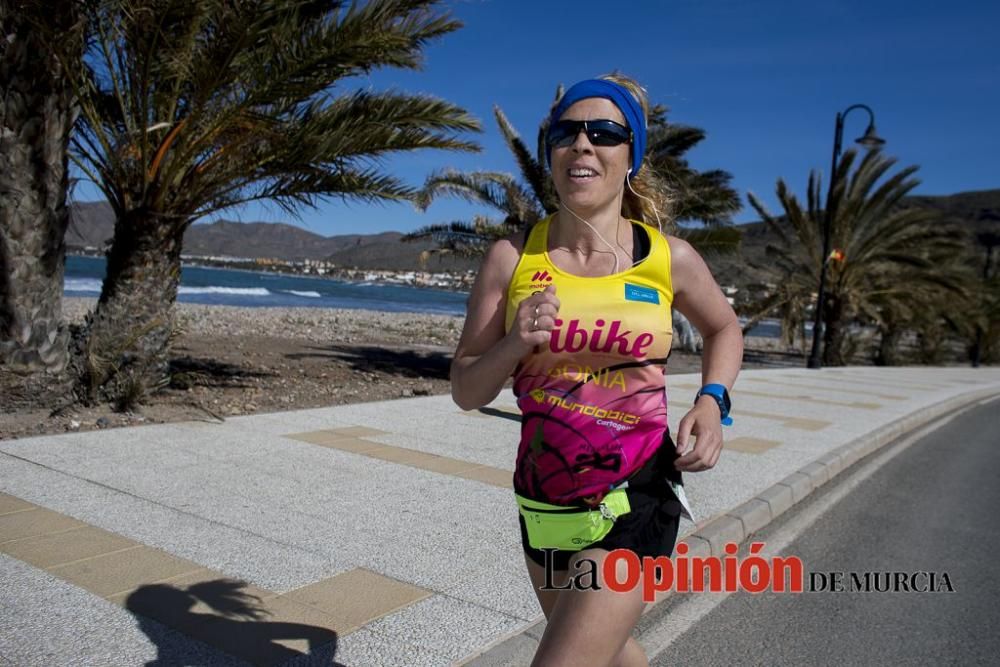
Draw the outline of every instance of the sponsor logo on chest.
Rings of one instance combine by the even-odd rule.
[[[602,319],[595,319],[593,327],[581,326],[581,320],[575,319],[565,322],[560,319],[555,319],[555,327],[552,331],[549,346],[552,353],[576,353],[586,349],[593,352],[611,353],[638,358],[644,357],[646,351],[654,341],[654,334],[647,332],[634,333],[630,330],[624,329],[620,320],[614,320],[609,323]]]
[[[535,290],[544,290],[548,285],[552,284],[553,278],[549,271],[541,270],[535,272],[532,277],[529,286],[530,289]]]

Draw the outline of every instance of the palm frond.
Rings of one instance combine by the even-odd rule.
[[[420,208],[425,209],[438,197],[443,195],[457,197],[469,202],[483,204],[506,214],[512,213],[520,206],[512,200],[511,194],[517,191],[517,185],[512,176],[501,172],[463,172],[451,169],[445,169],[431,174],[426,181],[417,199]]]
[[[731,186],[732,175],[722,170],[699,171],[691,167],[684,155],[705,139],[706,133],[702,128],[667,122],[665,106],[654,107],[648,130],[646,159],[650,167],[668,186],[673,203],[674,215],[677,221],[696,221],[711,225],[722,225],[731,224],[732,218],[741,208],[739,193]]]
[[[495,119],[508,148],[514,156],[524,180],[539,202],[544,202],[554,198],[550,175],[543,162],[535,159],[499,106],[494,105],[494,111]]]
[[[667,124],[657,127],[653,127],[649,129],[647,141],[649,159],[655,163],[670,159],[681,160],[683,155],[705,139],[706,133],[703,129],[695,127],[677,124]]]
[[[445,250],[464,256],[475,256],[484,254],[491,243],[509,235],[515,231],[515,226],[503,221],[499,222],[482,216],[476,216],[472,223],[461,221],[431,225],[423,227],[402,237],[404,242],[412,242],[429,240],[435,242],[438,250]]]
[[[310,0],[233,3],[222,0],[124,0],[86,4],[95,40],[85,60],[88,69],[78,82],[81,113],[73,158],[90,174],[97,177],[117,212],[138,209],[178,212],[177,221],[268,197],[292,213],[325,197],[356,197],[365,201],[414,197],[415,192],[379,169],[390,154],[425,149],[476,151],[480,147],[465,136],[481,128],[478,121],[456,105],[428,96],[366,90],[333,96],[333,86],[341,79],[386,67],[419,68],[425,44],[460,27],[435,0],[372,0],[364,4]]]
[[[740,248],[742,233],[737,227],[728,226],[724,227],[679,228],[676,234],[698,249],[700,255],[730,255],[736,253]]]
[[[778,220],[751,194],[749,199],[777,240],[766,249],[770,264],[764,268],[771,274],[774,288],[760,299],[763,304],[778,293],[784,309],[781,315],[786,330],[800,326],[806,306],[812,302],[822,264],[827,261],[829,307],[824,313],[828,331],[842,331],[849,321],[875,322],[881,327],[916,321],[925,309],[913,307],[917,303],[926,305],[944,301],[945,295],[962,300],[969,293],[963,267],[953,259],[960,256],[960,239],[929,210],[903,207],[900,201],[915,187],[915,166],[891,172],[896,160],[871,152],[859,160],[855,151],[847,151],[836,171],[825,209],[820,207],[820,181],[815,171],[810,174],[807,190],[808,203],[805,210],[780,178],[775,189],[785,215]],[[822,256],[822,231],[829,222],[832,248],[842,249],[847,259],[833,262]],[[839,359],[849,344],[845,336],[833,337],[832,359]],[[799,311],[790,310],[792,302],[798,304]]]

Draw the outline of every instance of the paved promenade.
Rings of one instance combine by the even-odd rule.
[[[526,577],[510,482],[519,427],[512,395],[506,390],[490,407],[463,413],[446,395],[208,421],[39,437],[0,443],[0,665],[345,665],[349,666],[526,665],[540,633],[541,613]],[[824,368],[743,371],[733,392],[735,425],[726,429],[726,451],[713,471],[686,475],[686,488],[698,523],[682,522],[681,533],[694,554],[720,553],[723,544],[754,532],[859,458],[898,436],[963,406],[1000,394],[1000,368]],[[676,375],[668,379],[672,426],[683,416],[700,383],[696,375]]]

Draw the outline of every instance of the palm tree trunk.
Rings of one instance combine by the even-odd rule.
[[[891,325],[887,328],[880,329],[880,338],[879,347],[874,362],[877,366],[889,366],[898,365],[900,360],[899,349],[899,345],[903,330],[898,327]]]
[[[68,332],[62,321],[62,299],[65,253],[63,238],[68,221],[68,212],[64,205],[43,210],[31,205],[4,211],[0,223],[0,362],[7,370],[22,374],[36,374],[42,372],[57,375],[65,370],[68,358]]]
[[[53,382],[59,382],[68,362],[68,333],[62,322],[62,300],[65,254],[64,238],[69,219],[66,196],[68,186],[67,151],[70,131],[76,119],[75,98],[64,69],[54,55],[39,26],[43,25],[62,34],[61,45],[69,54],[76,44],[82,57],[83,42],[70,29],[79,13],[71,1],[42,7],[42,11],[0,0],[0,369],[22,375],[24,398],[30,402],[48,397]]]
[[[846,363],[843,357],[845,339],[845,332],[843,324],[844,303],[842,299],[835,295],[829,294],[826,299],[824,333],[823,366],[842,366]]]
[[[96,309],[90,317],[81,360],[83,397],[91,402],[100,397],[112,400],[122,409],[128,409],[168,381],[168,355],[173,327],[173,305],[176,299],[181,272],[181,249],[185,224],[178,224],[176,220],[167,221],[147,211],[136,211],[116,220],[114,240],[107,256],[107,273]]]

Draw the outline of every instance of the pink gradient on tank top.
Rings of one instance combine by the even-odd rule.
[[[521,395],[518,401],[528,430],[522,440],[517,457],[530,459],[533,471],[544,481],[544,493],[551,502],[569,502],[582,496],[601,496],[648,460],[661,444],[667,423],[665,396],[663,392],[642,393],[624,396],[619,390],[589,385],[588,390],[575,395],[569,392],[573,385],[564,381],[556,383],[537,381],[530,383],[519,383],[517,388]],[[549,417],[542,422],[542,440],[551,445],[557,444],[559,456],[546,452],[533,452],[531,445],[533,437],[529,437],[538,424],[533,415]],[[564,461],[575,467],[582,457],[584,469],[571,474],[566,471]],[[587,466],[586,461],[597,461],[594,466]],[[616,457],[618,466],[610,467]]]

